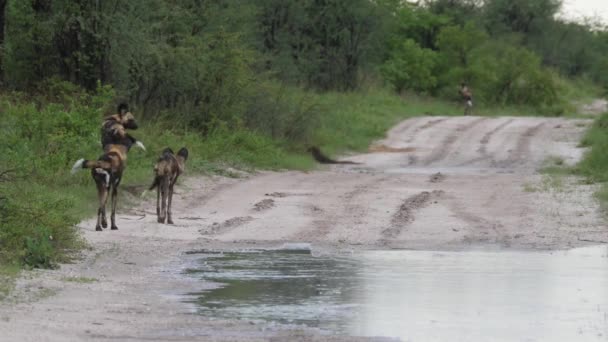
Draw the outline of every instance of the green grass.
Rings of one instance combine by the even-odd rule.
[[[398,96],[389,90],[376,89],[365,92],[343,93],[328,93],[318,96],[317,100],[326,113],[320,119],[320,126],[313,138],[314,143],[329,153],[340,153],[346,151],[363,151],[369,147],[370,143],[377,139],[384,137],[388,129],[404,119],[416,116],[427,115],[435,116],[439,115],[453,116],[462,114],[463,108],[454,103],[431,98],[425,98],[417,96]]]
[[[123,210],[140,200],[140,196],[152,181],[152,168],[160,151],[168,146],[176,150],[185,145],[190,150],[190,157],[187,163],[187,174],[219,174],[235,177],[239,174],[231,170],[312,170],[316,165],[305,149],[312,144],[318,146],[330,155],[366,150],[373,141],[383,137],[388,129],[404,119],[416,116],[455,116],[463,113],[461,104],[413,95],[398,96],[390,90],[374,87],[364,91],[342,93],[338,92],[316,93],[293,87],[280,89],[284,102],[270,101],[254,111],[253,122],[264,122],[253,128],[246,118],[230,125],[218,124],[205,135],[188,128],[186,124],[142,117],[139,121],[141,128],[131,133],[146,145],[147,151],[132,149],[120,189],[119,209]],[[102,153],[99,143],[99,124],[112,97],[102,90],[100,94],[80,97],[67,104],[35,104],[29,100],[8,96],[0,99],[3,115],[0,125],[0,172],[9,169],[16,170],[0,181],[0,217],[9,218],[0,221],[0,264],[19,264],[31,267],[51,267],[69,260],[73,253],[86,245],[74,227],[82,219],[93,216],[97,208],[96,191],[89,172],[80,172],[72,177],[69,172],[72,165],[78,158],[95,159]],[[604,168],[596,165],[599,159],[608,160],[600,150],[594,149],[578,169],[594,180],[608,180]],[[601,126],[590,130],[582,144],[608,146]],[[493,115],[506,113],[495,107],[481,108],[473,114]],[[272,114],[262,115],[266,109]],[[269,92],[275,91],[271,84]]]
[[[136,149],[131,150],[119,192],[119,207],[123,210],[140,200],[141,193],[151,184],[153,166],[160,151],[168,146],[176,150],[186,145],[191,156],[187,163],[187,174],[218,174],[238,176],[232,169],[248,171],[257,169],[274,170],[292,169],[299,170],[312,170],[316,165],[305,149],[311,145],[319,146],[330,154],[365,150],[373,140],[383,137],[389,128],[404,119],[419,115],[459,115],[462,110],[457,104],[414,96],[397,96],[393,92],[383,89],[346,93],[333,92],[323,93],[311,92],[292,87],[275,90],[284,100],[272,108],[273,100],[255,112],[270,110],[272,114],[270,118],[257,114],[253,120],[267,120],[258,125],[259,129],[246,127],[245,123],[228,125],[217,124],[205,136],[178,122],[159,119],[147,121],[144,116],[139,121],[141,128],[131,133],[146,145],[147,151]],[[86,246],[75,226],[82,219],[93,216],[97,208],[96,190],[89,172],[83,171],[71,176],[70,167],[78,158],[95,159],[102,153],[99,143],[99,123],[107,111],[106,104],[111,102],[111,93],[103,89],[96,95],[82,95],[65,104],[43,104],[10,96],[1,99],[4,117],[0,124],[0,164],[4,170],[13,169],[11,174],[0,182],[0,213],[9,219],[0,222],[0,264],[20,264],[29,267],[53,267],[62,262],[69,261],[74,252]]]
[[[573,169],[576,173],[585,177],[588,183],[601,183],[601,189],[596,193],[596,197],[600,202],[603,209],[608,213],[608,122],[608,112],[597,118],[591,128],[587,131],[579,146],[589,148],[582,161]]]
[[[95,278],[83,277],[65,277],[60,280],[67,282],[70,282],[84,284],[88,284],[96,282],[100,281],[99,280]]]
[[[4,299],[10,292],[13,289],[17,275],[19,274],[20,268],[17,264],[9,264],[7,265],[0,265],[0,300]]]

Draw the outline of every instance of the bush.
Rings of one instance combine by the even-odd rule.
[[[0,222],[0,262],[5,263],[21,263],[31,267],[38,267],[49,268],[58,262],[65,261],[69,258],[70,252],[81,246],[82,242],[74,226],[79,219],[70,210],[75,203],[65,196],[39,190],[34,186],[26,184],[22,181],[10,184],[5,183],[0,187],[0,191],[6,198],[3,208],[3,218]]]
[[[245,127],[276,139],[296,143],[305,143],[310,141],[316,128],[318,128],[320,116],[327,114],[326,109],[319,105],[313,92],[303,92],[298,88],[267,81],[261,83],[256,87],[251,89],[244,100],[248,104],[242,115],[242,121]]]
[[[540,58],[530,51],[522,48],[502,43],[488,43],[474,51],[471,66],[467,71],[470,81],[476,92],[477,97],[488,103],[504,105],[517,105],[532,106],[538,108],[550,108],[561,103],[560,94],[563,90],[560,86],[557,76],[541,66]]]
[[[596,119],[591,129],[587,131],[581,142],[581,147],[588,147],[589,149],[582,160],[577,167],[578,172],[594,182],[599,181],[605,182],[608,181],[608,155],[606,152],[608,149],[608,112]]]
[[[435,52],[429,49],[422,48],[415,42],[411,39],[407,39],[393,50],[389,59],[381,66],[381,71],[388,82],[399,92],[408,89],[423,92],[431,92],[437,83],[437,80],[433,72],[437,61],[437,56]]]

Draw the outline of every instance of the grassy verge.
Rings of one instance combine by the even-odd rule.
[[[383,137],[388,129],[400,121],[406,118],[423,115],[460,115],[463,110],[456,104],[436,99],[413,96],[396,96],[392,92],[383,90],[371,90],[364,93],[329,93],[318,96],[317,100],[325,110],[326,114],[320,118],[320,127],[314,135],[314,143],[331,153],[342,152],[346,150],[355,151],[364,151],[373,140]]]
[[[1,99],[4,117],[0,124],[0,173],[8,171],[0,183],[0,264],[34,267],[50,267],[68,260],[73,253],[85,245],[74,225],[84,218],[92,216],[96,209],[96,191],[88,171],[71,176],[69,172],[72,164],[79,158],[96,159],[101,153],[99,142],[99,125],[103,116],[109,111],[106,104],[111,102],[111,94],[101,94],[76,96],[58,104],[41,103],[31,99],[15,100],[13,96]],[[133,149],[129,154],[128,167],[121,186],[121,200],[124,208],[129,198],[137,198],[151,182],[152,167],[160,151],[167,146],[176,149],[187,145],[191,157],[188,162],[188,174],[221,173],[230,168],[245,170],[260,169],[278,170],[283,169],[309,170],[316,166],[306,151],[308,145],[318,145],[332,154],[348,150],[359,151],[366,149],[370,142],[383,136],[388,128],[405,118],[417,115],[452,115],[460,113],[458,106],[436,100],[413,97],[401,97],[384,90],[371,90],[364,93],[311,93],[296,89],[289,89],[295,95],[314,105],[314,127],[301,127],[312,131],[305,138],[291,139],[277,137],[260,130],[238,124],[226,125],[218,124],[204,136],[185,127],[166,124],[167,120],[139,120],[141,128],[131,133],[146,144],[147,151]]]
[[[595,194],[600,202],[604,211],[608,211],[608,153],[605,152],[608,151],[608,113],[605,113],[596,119],[592,127],[589,129],[581,142],[581,146],[590,148],[583,160],[575,167],[575,172],[583,176],[591,183],[601,183],[603,187]]]
[[[13,288],[15,279],[19,272],[19,267],[16,265],[0,265],[0,300],[4,299],[10,292]]]
[[[219,124],[203,135],[174,120],[170,126],[167,119],[139,119],[141,128],[132,134],[145,143],[147,151],[135,149],[130,152],[127,171],[121,185],[121,208],[127,207],[127,198],[137,198],[151,182],[152,167],[160,151],[167,146],[177,149],[187,145],[191,156],[188,162],[188,174],[230,174],[229,167],[244,170],[263,169],[274,170],[287,169],[308,170],[316,166],[306,151],[308,145],[318,145],[330,155],[351,151],[364,151],[373,140],[382,137],[389,128],[401,120],[418,115],[460,115],[463,110],[459,104],[415,96],[398,96],[387,90],[375,88],[365,91],[347,93],[329,92],[321,94],[290,87],[285,94],[287,100],[275,107],[261,107],[255,110],[255,120],[265,120],[266,124],[254,128],[246,118],[230,125]],[[85,245],[74,226],[83,218],[92,216],[96,209],[96,192],[89,173],[81,172],[73,176],[68,173],[72,164],[79,158],[94,159],[102,153],[99,143],[99,125],[104,115],[111,111],[106,105],[112,102],[112,94],[102,90],[96,95],[64,96],[60,104],[41,103],[28,97],[15,100],[15,96],[0,98],[3,118],[0,122],[0,229],[0,264],[34,267],[51,267],[66,260]],[[594,160],[581,163],[580,170],[591,177],[605,177],[595,164],[601,153],[592,151],[588,157]],[[585,141],[593,146],[603,140],[602,122],[598,122]],[[495,108],[487,108],[488,113],[500,112]]]

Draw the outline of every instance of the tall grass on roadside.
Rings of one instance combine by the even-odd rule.
[[[584,158],[577,167],[577,171],[588,178],[592,182],[608,182],[608,152],[608,112],[598,117],[591,128],[586,133],[581,142],[581,147],[590,147]]]
[[[608,119],[608,112],[597,118],[592,126],[587,132],[581,142],[581,147],[588,147],[589,149],[582,161],[576,167],[576,172],[581,175],[585,176],[590,183],[603,183],[602,188],[595,194],[604,209],[608,210]]]
[[[139,120],[141,128],[131,133],[147,146],[147,151],[135,149],[130,152],[120,192],[124,209],[127,198],[135,198],[150,184],[153,165],[159,153],[166,145],[176,149],[186,145],[191,153],[188,168],[189,174],[220,172],[230,167],[247,170],[260,169],[278,170],[283,169],[309,170],[315,165],[305,149],[313,143],[333,152],[349,150],[363,150],[375,139],[381,138],[387,129],[402,119],[416,115],[455,114],[460,110],[444,102],[397,96],[386,90],[373,90],[363,93],[315,93],[292,87],[279,88],[272,84],[262,90],[266,97],[253,97],[259,105],[229,122],[218,121],[204,132],[190,128],[187,124],[165,117]],[[101,154],[99,127],[102,118],[113,110],[109,104],[113,103],[115,96],[111,89],[102,87],[93,95],[59,84],[57,94],[50,92],[44,96],[30,97],[20,95],[0,97],[4,118],[0,122],[0,173],[6,172],[0,183],[0,264],[25,265],[32,267],[51,267],[67,259],[85,245],[75,225],[83,218],[93,215],[97,206],[96,190],[88,171],[70,175],[70,167],[79,158],[95,159]]]

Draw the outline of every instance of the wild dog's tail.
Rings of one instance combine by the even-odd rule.
[[[111,167],[110,163],[108,161],[102,160],[94,160],[78,159],[80,160],[76,161],[71,170],[71,173],[74,174],[81,169],[97,169],[95,168],[107,169]]]
[[[160,185],[162,178],[162,176],[155,176],[154,180],[152,184],[148,190],[149,191],[151,191]]]
[[[74,174],[81,169],[93,169],[99,174],[103,175],[105,178],[105,182],[109,187],[110,177],[110,173],[106,169],[110,168],[110,164],[106,161],[99,160],[95,161],[87,160],[83,159],[79,159],[73,166],[70,173]]]
[[[85,167],[82,166],[88,161],[84,159],[79,159],[73,166],[71,170],[71,174],[75,174],[77,172],[81,169]]]

